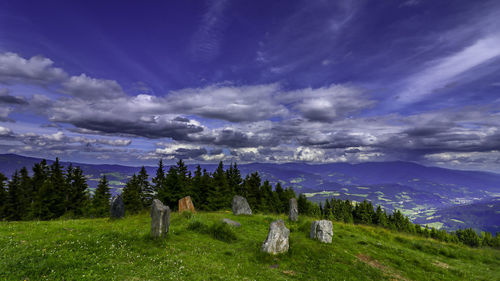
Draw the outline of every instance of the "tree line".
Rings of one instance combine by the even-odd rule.
[[[155,175],[149,182],[149,175],[143,166],[139,172],[128,179],[121,193],[127,214],[134,214],[150,207],[152,200],[156,198],[176,211],[179,198],[190,196],[196,208],[203,211],[213,211],[230,208],[233,196],[238,195],[245,197],[254,212],[271,213],[284,213],[288,212],[290,198],[297,198],[299,213],[313,217],[351,223],[375,225],[399,231],[448,242],[461,243],[471,246],[483,246],[500,247],[500,234],[493,235],[488,232],[482,232],[480,236],[471,228],[448,233],[444,230],[439,230],[414,224],[398,210],[389,214],[379,206],[375,207],[368,201],[357,203],[348,200],[332,199],[319,204],[311,202],[302,193],[297,197],[292,187],[284,188],[279,182],[273,187],[269,181],[263,181],[257,171],[243,178],[236,163],[231,163],[226,171],[221,161],[215,171],[209,172],[198,165],[192,174],[183,161],[179,160],[166,171],[161,159]],[[57,158],[50,167],[44,159],[32,167],[32,177],[25,167],[13,174],[10,180],[0,173],[0,220],[47,220],[59,218],[104,217],[109,216],[110,199],[111,195],[108,181],[105,175],[101,176],[97,187],[91,195],[86,178],[81,169],[70,164],[65,170]]]
[[[389,229],[435,239],[441,241],[453,243],[460,243],[474,247],[485,246],[500,248],[500,233],[497,232],[495,237],[489,232],[481,232],[480,236],[471,228],[457,230],[452,232],[448,232],[443,229],[439,230],[435,228],[427,226],[423,227],[417,224],[413,224],[407,216],[404,216],[400,210],[396,210],[389,214],[380,206],[374,207],[371,202],[365,200],[362,202],[354,204],[348,200],[335,199],[327,200],[323,203],[315,204],[307,200],[305,196],[301,194],[298,199],[299,212],[315,217],[349,223],[372,225],[380,226]]]

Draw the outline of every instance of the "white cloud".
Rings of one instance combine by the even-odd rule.
[[[23,58],[15,53],[8,52],[6,53],[0,53],[0,83],[12,84],[13,83],[23,83],[46,84],[53,82],[62,81],[68,76],[62,69],[53,67],[54,62],[51,60],[42,56],[35,56],[28,59]]]
[[[500,34],[495,34],[482,38],[471,45],[458,52],[444,58],[432,62],[428,68],[410,78],[402,92],[399,96],[398,102],[402,104],[407,104],[417,102],[434,93],[435,91],[445,87],[460,75],[482,64],[497,58],[500,56]]]
[[[116,98],[124,96],[123,91],[121,87],[116,81],[112,80],[97,79],[89,77],[85,74],[81,74],[80,76],[73,76],[68,80],[62,83],[63,88],[63,92],[84,99],[89,99],[91,100],[108,98],[106,99]]]

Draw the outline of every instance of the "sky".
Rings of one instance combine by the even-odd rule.
[[[288,162],[329,163],[333,162],[410,161],[432,166],[500,172],[500,1],[421,1],[417,0],[355,1],[247,1],[239,0],[189,1],[46,1],[2,0],[0,4],[0,152],[86,163],[113,163],[131,165],[152,165],[162,159],[169,164],[180,158],[190,163],[249,162],[283,163]]]

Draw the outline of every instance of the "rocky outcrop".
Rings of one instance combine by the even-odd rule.
[[[170,207],[166,206],[158,199],[154,199],[151,208],[151,235],[156,238],[164,237],[169,230],[170,216]]]
[[[244,197],[236,195],[233,197],[232,206],[232,210],[234,215],[252,215],[252,211],[247,201]]]
[[[291,198],[289,201],[289,220],[292,221],[298,221],[298,206],[297,201],[295,198]]]
[[[115,219],[123,218],[125,214],[124,202],[123,201],[121,196],[120,195],[116,195],[111,199],[110,206],[110,218]]]
[[[327,243],[332,243],[333,229],[332,222],[328,220],[320,220],[318,221],[313,221],[311,227],[310,238],[319,240],[320,242]]]
[[[227,224],[235,227],[240,227],[241,225],[240,223],[226,218],[225,217],[222,221]]]
[[[180,199],[178,203],[179,214],[185,211],[189,211],[193,213],[195,212],[195,209],[190,196],[186,196],[186,197]]]
[[[262,251],[272,254],[277,254],[287,252],[289,248],[289,236],[290,232],[288,228],[286,227],[284,222],[280,219],[271,223],[269,228],[269,232],[267,238],[262,245]]]

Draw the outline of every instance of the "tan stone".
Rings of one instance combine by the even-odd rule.
[[[179,213],[181,213],[185,211],[195,212],[195,209],[190,196],[186,196],[186,197],[180,199],[178,203],[179,209]]]

